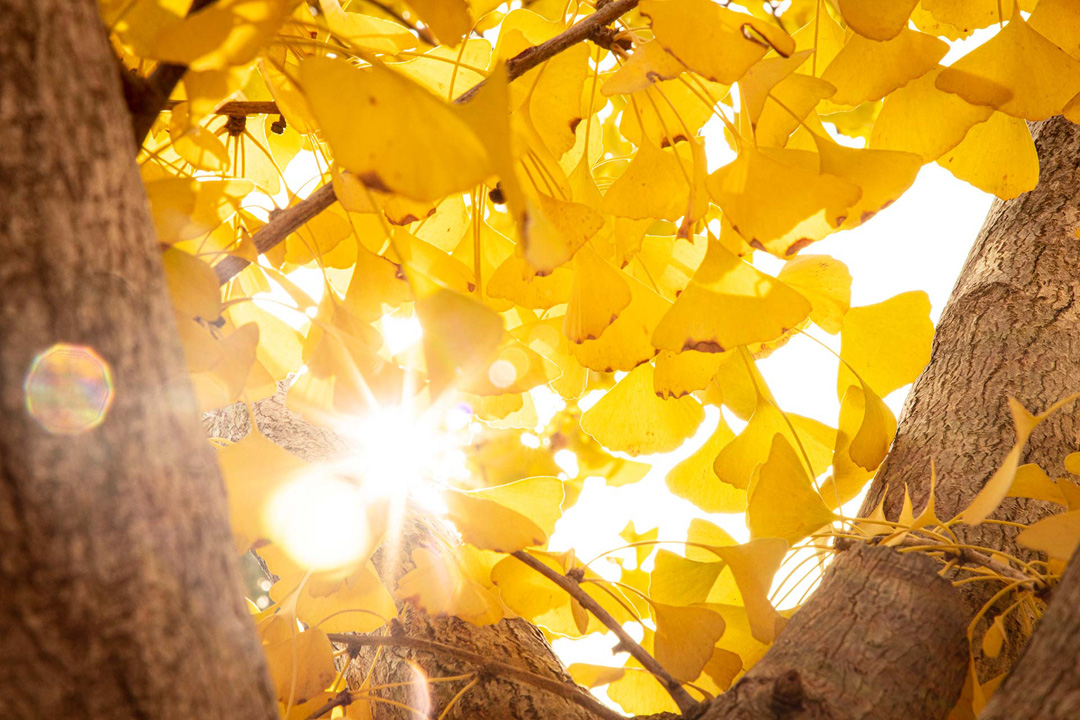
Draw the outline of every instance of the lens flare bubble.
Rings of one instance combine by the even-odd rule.
[[[24,390],[28,412],[48,432],[60,435],[74,435],[93,429],[102,423],[114,398],[114,384],[109,364],[92,347],[62,343],[58,343],[36,356],[31,364],[24,383]]]

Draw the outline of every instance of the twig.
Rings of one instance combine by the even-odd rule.
[[[141,147],[144,139],[153,125],[176,85],[187,71],[187,66],[161,62],[145,79],[137,82],[125,79],[125,88],[138,84],[139,93],[125,93],[131,115],[134,137],[137,148]],[[212,4],[216,0],[193,0],[188,12],[189,16]]]
[[[295,230],[335,202],[336,198],[332,184],[328,183],[317,189],[304,200],[271,214],[270,221],[253,235],[252,239],[259,254],[263,254],[274,247]],[[220,284],[224,284],[250,264],[248,260],[235,255],[229,255],[214,266]]]
[[[523,551],[513,552],[514,557],[546,577],[568,593],[576,601],[593,615],[619,638],[618,648],[628,652],[664,686],[682,713],[686,714],[698,704],[682,686],[680,682],[672,677],[646,650],[629,635],[619,622],[592,597],[581,588],[577,579],[569,575],[561,574],[541,561]]]
[[[558,35],[540,44],[527,49],[505,62],[509,80],[514,80],[538,65],[582,41],[589,38],[601,29],[638,5],[639,0],[613,0],[597,10],[586,18]],[[482,81],[455,99],[456,104],[468,102],[484,85]]]
[[[626,720],[622,716],[604,705],[579,686],[542,676],[525,669],[449,645],[429,640],[401,635],[374,636],[331,633],[328,637],[332,642],[345,645],[351,649],[373,646],[401,647],[453,657],[476,666],[502,678],[510,678],[557,695],[579,705],[603,720]]]
[[[213,114],[225,116],[270,115],[276,115],[281,114],[276,102],[272,101],[231,101],[225,103],[213,111]],[[171,110],[184,101],[169,100],[163,104],[162,110]]]
[[[336,707],[345,707],[351,704],[354,699],[350,691],[346,689],[340,692],[306,717],[305,720],[314,720],[327,714]]]
[[[514,80],[533,68],[588,37],[638,5],[639,0],[613,0],[580,22],[558,35],[539,45],[526,49],[506,62],[508,80]],[[331,184],[321,187],[306,199],[287,209],[274,214],[267,225],[260,229],[253,237],[260,254],[272,248],[303,224],[334,202],[335,198]],[[224,284],[247,266],[249,262],[236,256],[230,256],[215,266],[219,281]],[[467,103],[486,82],[482,81],[454,100],[455,104]]]

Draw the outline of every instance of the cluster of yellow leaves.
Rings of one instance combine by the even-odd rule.
[[[387,589],[367,561],[385,531],[385,507],[376,501],[349,540],[350,560],[334,570],[307,565],[285,553],[289,523],[269,522],[274,496],[311,469],[257,433],[221,450],[239,550],[259,547],[280,579],[259,624],[286,712],[295,713],[339,687],[326,631],[376,629],[396,612],[395,601],[485,624],[518,614],[553,634],[575,636],[601,629],[576,602],[507,553],[525,550],[560,572],[582,571],[587,592],[619,619],[645,622],[645,645],[675,676],[707,692],[720,692],[758,657],[784,620],[767,599],[774,574],[790,548],[832,524],[837,507],[856,496],[884,458],[897,426],[882,398],[913,380],[928,359],[932,329],[926,295],[909,292],[874,305],[851,308],[851,276],[841,261],[803,250],[831,233],[863,224],[904,194],[923,164],[934,162],[983,190],[1009,199],[1035,186],[1039,164],[1026,122],[1061,113],[1080,120],[1080,7],[1068,0],[1008,3],[895,0],[794,1],[779,20],[762,10],[739,11],[707,0],[645,0],[615,26],[619,40],[608,49],[583,42],[509,80],[503,62],[557,36],[575,20],[562,0],[540,0],[509,12],[495,0],[396,0],[386,4],[268,0],[221,0],[189,15],[187,0],[100,0],[115,46],[129,68],[144,73],[160,61],[188,66],[174,105],[153,128],[140,158],[191,379],[203,410],[266,397],[290,374],[304,370],[289,392],[289,408],[328,427],[401,400],[436,409],[466,401],[480,429],[466,451],[472,482],[444,489],[446,512],[464,543],[411,550],[411,570]],[[573,557],[544,550],[557,519],[592,475],[616,486],[642,479],[650,466],[624,457],[669,452],[697,432],[707,406],[721,407],[747,424],[736,434],[722,416],[706,443],[667,474],[668,489],[708,512],[745,513],[752,540],[740,546],[708,523],[691,525],[685,556],[661,550],[652,571],[624,567],[618,588]],[[778,405],[755,364],[797,333],[840,334],[837,427],[787,413]],[[1025,530],[1022,542],[1065,558],[1080,537],[1075,489],[1020,467],[1017,448],[962,519],[979,522],[1010,492],[1064,503],[1070,511]],[[670,698],[632,660],[623,668],[577,667],[574,676],[589,687],[601,685],[630,713],[670,709]],[[319,183],[331,184],[338,201],[260,257],[251,237],[276,216],[259,209],[297,205]],[[951,40],[995,25],[991,39],[947,67],[940,64]],[[418,322],[423,342],[413,350],[392,347],[386,331],[393,322]],[[546,387],[568,405],[541,429],[532,391]],[[280,116],[214,114],[225,101],[274,102]],[[253,263],[221,288],[213,267],[230,255]],[[1016,407],[1018,448],[1039,419]],[[560,449],[574,453],[579,471],[569,478],[553,458]],[[755,251],[785,262],[775,276],[754,265]],[[583,413],[574,403],[594,390],[605,394]],[[707,146],[733,159],[710,168]],[[298,278],[321,273],[320,293]],[[483,80],[470,102],[452,102]],[[303,160],[316,171],[284,172]],[[725,132],[702,131],[715,116]]]

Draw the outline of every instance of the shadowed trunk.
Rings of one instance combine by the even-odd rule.
[[[195,718],[273,718],[277,712],[259,645],[242,595],[222,485],[212,450],[199,431],[197,409],[187,381],[144,189],[132,155],[130,119],[121,99],[117,70],[95,3],[88,0],[0,0],[0,399],[0,703],[5,717],[188,720]],[[50,433],[29,415],[23,383],[35,356],[58,342],[90,346],[110,368],[116,396],[102,424],[78,434]],[[104,376],[81,378],[85,390],[105,388]],[[88,369],[102,371],[94,355],[86,354]]]

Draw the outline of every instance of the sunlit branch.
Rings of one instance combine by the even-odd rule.
[[[578,686],[551,678],[545,677],[525,669],[456,647],[433,641],[397,634],[374,636],[333,633],[328,636],[332,642],[345,645],[353,649],[376,646],[402,647],[455,658],[474,665],[483,671],[501,679],[512,679],[555,694],[579,705],[603,720],[625,720],[620,714],[605,706],[590,694]]]
[[[627,651],[633,657],[660,682],[684,714],[693,708],[698,704],[681,685],[656,659],[631,637],[618,621],[591,596],[581,588],[577,579],[569,575],[560,573],[534,557],[522,551],[516,551],[513,556],[546,577],[568,593],[576,601],[593,615],[619,638],[618,649]]]
[[[526,49],[506,62],[508,80],[512,81],[542,63],[591,36],[600,29],[637,6],[639,0],[613,0],[577,24],[539,45]],[[336,200],[332,185],[326,184],[315,191],[312,195],[293,206],[274,214],[269,223],[258,231],[253,237],[257,250],[261,254],[274,247],[299,227],[328,207]],[[248,261],[232,255],[214,267],[220,282],[225,283],[248,265]],[[486,82],[482,81],[456,99],[454,104],[462,104],[469,101]]]

